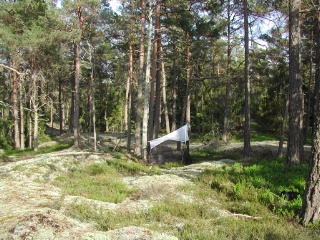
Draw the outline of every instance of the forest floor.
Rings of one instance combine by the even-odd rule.
[[[114,134],[100,134],[98,144],[99,152],[94,152],[87,150],[79,150],[71,148],[56,152],[27,157],[14,157],[11,162],[0,163],[0,239],[104,239],[178,239],[174,236],[153,231],[143,226],[129,226],[108,231],[98,231],[94,223],[85,223],[70,217],[65,212],[69,205],[77,201],[88,203],[89,205],[101,207],[115,212],[120,211],[143,211],[162,199],[167,195],[173,196],[187,202],[192,198],[192,194],[186,191],[180,192],[177,187],[193,185],[192,178],[197,177],[207,168],[220,167],[226,164],[231,164],[236,162],[232,159],[223,159],[216,161],[207,161],[182,167],[174,167],[162,170],[162,175],[146,175],[126,177],[121,180],[130,188],[138,189],[146,194],[138,199],[129,198],[118,204],[98,201],[83,197],[66,195],[63,191],[52,184],[56,177],[70,170],[76,164],[83,164],[98,163],[114,157],[113,153],[117,148],[124,147],[126,143],[123,134]],[[252,143],[254,154],[276,154],[278,142],[274,141]],[[214,146],[222,151],[240,151],[243,143],[231,143],[226,145]],[[215,209],[220,216],[233,215],[228,211],[222,209]],[[191,148],[209,147],[201,144],[191,144]],[[57,141],[64,141],[70,137],[57,138]],[[103,148],[110,151],[103,152]],[[310,152],[310,148],[306,149]]]

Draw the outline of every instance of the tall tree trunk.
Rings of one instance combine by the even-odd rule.
[[[317,22],[315,38],[316,40],[316,52],[317,60],[316,64],[315,89],[315,101],[314,118],[314,122],[312,158],[309,167],[309,173],[307,177],[306,185],[302,203],[301,214],[300,212],[301,223],[305,226],[311,223],[315,223],[320,220],[320,204],[319,206],[320,198],[320,171],[319,173],[320,165],[320,124],[319,101],[319,95],[320,73],[320,16],[320,12],[317,10]],[[317,0],[317,5],[320,6],[320,1]]]
[[[245,114],[244,135],[244,153],[245,157],[249,157],[250,155],[251,150],[250,143],[250,88],[249,67],[250,69],[249,62],[249,34],[248,13],[248,7],[247,0],[243,0],[244,16],[244,28],[245,56],[245,65],[244,69],[245,89]]]
[[[19,119],[18,100],[18,76],[16,72],[13,72],[13,76],[12,93],[12,109],[13,115],[14,133],[14,145],[16,150],[20,150],[20,141],[19,123]],[[13,68],[15,68],[15,62],[13,59]]]
[[[300,10],[301,0],[290,0],[289,3],[289,128],[288,139],[287,156],[286,161],[287,165],[292,166],[298,165],[303,157],[303,104],[302,83],[300,69],[300,46],[299,46],[301,38],[300,33],[300,19],[299,15]]]
[[[23,100],[22,96],[23,96],[22,80],[20,80],[19,89],[19,102],[20,112],[19,110],[20,116],[20,149],[23,150],[25,149],[25,137],[24,116],[24,111]]]
[[[88,41],[89,51],[89,57],[91,69],[90,78],[90,85],[89,83],[90,89],[90,102],[89,100],[90,106],[90,121],[92,124],[92,125],[89,129],[89,133],[92,129],[93,145],[93,150],[96,151],[97,149],[97,141],[96,126],[95,111],[95,107],[94,82],[94,49],[90,43]],[[90,135],[89,134],[88,139],[90,139]]]
[[[166,133],[169,134],[170,132],[170,128],[169,115],[167,102],[166,87],[167,82],[166,79],[165,67],[163,59],[163,52],[161,47],[161,63],[162,69],[163,87],[162,86],[163,94],[163,101],[164,113],[166,129]]]
[[[312,159],[310,163],[309,169],[309,173],[307,179],[306,184],[300,217],[301,217],[301,223],[305,226],[311,223],[317,223],[320,219],[320,173],[319,171],[320,167],[320,120],[319,112],[316,120],[316,124],[313,144],[312,155]]]
[[[177,129],[177,75],[178,77],[177,70],[176,59],[174,59],[173,68],[173,79],[172,96],[172,116],[172,125],[171,130],[174,131]],[[175,50],[175,46],[174,44],[174,48]]]
[[[71,95],[71,105],[70,110],[69,127],[69,133],[74,133],[74,116],[75,100],[75,91],[74,93],[75,85],[75,80],[74,76],[71,80],[71,90],[72,88]],[[75,66],[74,67],[75,69]]]
[[[130,91],[130,75],[129,77],[130,68],[128,71],[128,75],[126,83],[126,89],[125,98],[124,115],[124,122],[125,132],[127,135],[128,131],[128,125],[129,119],[128,121],[129,115],[129,107]]]
[[[73,118],[74,134],[74,147],[77,148],[80,146],[80,125],[79,121],[80,113],[79,114],[80,108],[80,95],[79,91],[80,73],[80,43],[78,42],[74,42],[74,114]]]
[[[282,155],[283,149],[283,144],[285,135],[285,131],[286,127],[288,113],[289,103],[289,95],[287,94],[285,107],[283,115],[283,118],[281,131],[279,144],[278,149],[278,155],[280,158],[283,154]]]
[[[187,47],[186,52],[187,56],[186,63],[186,101],[186,123],[190,124],[191,122],[191,110],[190,105],[191,107],[190,89],[191,68],[191,54],[190,47],[191,43],[190,34],[188,31],[186,34],[186,39]],[[181,124],[182,126],[182,123]]]
[[[152,55],[151,72],[150,92],[149,114],[149,118],[148,125],[149,123],[148,130],[148,140],[154,139],[154,117],[155,113],[154,109],[155,105],[155,87],[157,71],[157,46],[158,42],[156,38],[153,42],[153,51]],[[156,36],[156,31],[155,33],[155,38]],[[156,25],[155,28],[157,29]]]
[[[148,30],[148,35],[147,39],[148,39],[147,45],[147,49],[146,70],[145,82],[144,99],[144,103],[143,122],[142,143],[142,157],[145,161],[147,158],[147,153],[148,131],[149,110],[150,90],[150,77],[151,59],[151,55],[152,35],[152,14],[151,1],[149,0],[149,10],[148,19],[149,23]]]
[[[320,13],[318,10],[317,12],[317,25],[315,29],[315,43],[316,49],[315,53],[316,57],[315,76],[314,96],[314,101],[313,116],[314,122],[312,126],[313,130],[314,133],[315,131],[315,126],[316,128],[315,121],[316,117],[318,116],[320,99]],[[320,0],[317,0],[317,6],[320,6]]]
[[[28,114],[28,147],[31,148],[33,143],[33,139],[32,128],[33,130],[32,126],[33,128],[32,123],[32,114],[31,110]],[[29,109],[33,108],[32,107],[32,101],[30,98],[29,105]]]
[[[160,121],[159,122],[160,118],[161,96],[161,63],[160,59],[161,53],[161,27],[160,23],[161,11],[161,6],[162,2],[161,0],[157,0],[156,11],[155,33],[156,49],[155,58],[156,56],[156,70],[156,92],[155,96],[154,117],[154,134],[153,132],[154,138],[158,137]]]
[[[38,149],[38,109],[39,111],[38,102],[38,91],[37,86],[38,86],[36,73],[35,70],[35,57],[36,56],[32,55],[31,66],[31,98],[33,117],[33,147],[34,151],[37,151]]]
[[[313,52],[311,47],[310,49],[310,55],[309,72],[308,90],[307,93],[307,108],[305,121],[304,132],[304,143],[306,143],[309,132],[309,128],[311,112],[311,100],[312,96],[311,92],[311,84],[313,80]],[[311,39],[311,42],[313,42],[313,39]]]
[[[106,87],[105,106],[104,116],[105,124],[105,132],[109,132],[108,116],[108,111],[107,113],[108,107],[107,109],[108,104],[109,88],[108,82],[106,82]]]
[[[187,31],[185,35],[186,37],[186,83],[185,96],[183,106],[182,115],[181,113],[180,127],[184,125],[185,123],[189,123],[190,125],[190,73],[191,69],[190,64],[191,55],[190,48],[190,33]]]
[[[62,81],[60,76],[59,78],[59,123],[60,135],[63,134],[63,128],[64,126],[63,127],[64,120],[63,111],[62,94]]]
[[[130,38],[129,49],[129,87],[128,91],[129,95],[128,96],[128,107],[127,105],[128,111],[128,117],[127,136],[127,152],[130,153],[131,149],[131,116],[132,112],[133,96],[133,54],[132,41]]]
[[[34,151],[37,151],[39,146],[38,143],[39,143],[38,140],[38,108],[37,104],[35,104],[33,110],[34,117],[33,122],[34,122],[33,126],[34,124],[33,139],[33,147]]]
[[[190,61],[191,57],[190,46],[190,34],[187,30],[186,35],[186,83],[185,96],[182,113],[181,116],[180,127],[184,125],[185,123],[190,124],[190,76],[191,70]],[[181,151],[181,142],[177,142],[177,151]]]
[[[144,58],[145,52],[144,54],[145,48],[144,50],[145,32],[145,16],[146,4],[145,0],[141,0],[141,18],[140,39],[140,47],[139,60],[138,81],[137,103],[136,112],[136,118],[135,145],[135,153],[137,156],[141,156],[142,150],[141,128],[142,113],[143,91],[143,84],[144,76],[143,72],[144,66]]]
[[[227,10],[228,20],[227,18],[228,23],[227,36],[228,40],[228,44],[227,49],[228,47],[227,54],[227,76],[226,93],[225,104],[224,121],[222,139],[226,143],[228,139],[228,132],[230,113],[230,102],[231,82],[231,17],[230,0],[228,0],[227,6]]]

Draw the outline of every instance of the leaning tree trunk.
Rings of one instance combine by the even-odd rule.
[[[287,165],[292,166],[298,165],[303,157],[303,104],[302,83],[300,69],[300,42],[301,38],[300,33],[300,21],[299,14],[300,10],[301,0],[290,0],[289,3],[289,128],[288,139],[287,156],[286,161]]]
[[[245,44],[245,67],[244,71],[245,85],[245,115],[244,136],[244,155],[249,158],[251,149],[250,144],[250,89],[249,68],[249,42],[248,11],[248,7],[247,0],[243,0],[244,12],[244,24]]]

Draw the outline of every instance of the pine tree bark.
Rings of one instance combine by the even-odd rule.
[[[149,20],[148,31],[147,51],[146,68],[145,84],[144,95],[144,101],[143,122],[142,143],[142,159],[147,160],[147,151],[148,133],[149,111],[150,91],[150,77],[151,59],[151,55],[152,35],[152,14],[151,3],[149,0],[149,7],[148,22]]]
[[[94,82],[94,50],[91,44],[88,43],[89,49],[89,57],[91,70],[90,77],[89,90],[90,88],[90,99],[89,103],[90,105],[90,121],[92,124],[92,125],[89,129],[89,134],[91,130],[92,130],[93,144],[93,150],[96,151],[97,149],[97,143],[96,124],[95,111],[95,107]],[[88,137],[88,139],[90,139],[90,135]]]
[[[129,153],[131,150],[131,115],[132,111],[133,95],[133,53],[132,40],[130,40],[129,47],[129,76],[128,81],[129,81],[127,86],[128,88],[128,97],[127,104],[128,102],[127,109],[128,114],[127,119],[127,152]]]
[[[163,52],[161,47],[161,63],[162,73],[163,85],[162,89],[163,93],[162,94],[163,98],[163,102],[164,114],[165,119],[166,133],[169,134],[170,132],[170,126],[169,115],[167,101],[166,85],[167,83],[166,77],[165,66],[163,59]]]
[[[141,0],[141,17],[140,38],[140,42],[139,63],[138,78],[137,97],[136,118],[135,142],[135,153],[137,156],[141,156],[142,152],[142,145],[141,132],[142,118],[141,114],[142,114],[143,92],[143,84],[144,76],[143,72],[144,66],[144,58],[145,52],[144,54],[145,48],[144,49],[145,33],[145,18],[146,4],[145,0]]]
[[[244,16],[244,31],[245,37],[244,35],[245,47],[245,65],[244,69],[245,89],[245,114],[244,135],[244,153],[245,157],[250,157],[251,148],[250,145],[250,87],[251,87],[249,75],[249,34],[248,13],[248,7],[247,0],[243,0]]]
[[[317,117],[319,112],[320,94],[320,41],[319,43],[320,35],[320,11],[317,11],[317,25],[315,29],[315,38],[316,54],[315,52],[316,58],[315,77],[314,96],[314,102],[313,115],[313,119],[317,119],[315,118]],[[315,123],[313,123],[312,128],[313,134],[315,131],[315,127],[316,127]],[[320,0],[317,0],[317,5],[320,6]]]
[[[300,214],[301,224],[305,226],[311,223],[315,223],[320,220],[320,204],[319,206],[320,198],[320,123],[319,100],[319,95],[320,73],[320,42],[319,44],[320,36],[320,12],[317,10],[317,24],[315,37],[316,41],[316,50],[317,60],[316,65],[315,98],[315,105],[314,114],[315,120],[313,134],[313,139],[312,158],[309,167],[309,173],[307,177],[306,185],[302,203],[301,213]],[[320,6],[320,1],[317,0],[317,5]]]
[[[306,184],[302,207],[301,212],[301,223],[305,226],[311,223],[315,223],[320,220],[320,203],[319,205],[320,199],[320,127],[319,122],[320,124],[319,117],[320,119],[319,113],[316,122],[316,130],[314,136],[312,156],[312,159],[310,163],[309,172]]]
[[[177,129],[177,78],[178,74],[177,73],[177,68],[176,61],[174,58],[173,69],[173,79],[172,96],[172,123],[171,130],[174,131]],[[174,48],[175,50],[175,46],[174,44]]]
[[[281,131],[279,144],[278,149],[278,155],[280,158],[283,154],[282,155],[283,150],[283,146],[285,135],[285,131],[287,122],[288,112],[289,103],[288,94],[287,94],[285,107],[283,115],[282,126]]]
[[[161,13],[161,8],[162,2],[161,0],[157,0],[156,11],[155,33],[156,49],[155,56],[153,57],[157,58],[153,61],[157,61],[155,63],[156,68],[155,69],[156,73],[155,77],[156,83],[155,102],[154,111],[154,125],[153,134],[154,138],[158,138],[158,135],[160,126],[160,118],[161,98],[161,62],[160,58],[161,54],[161,27],[160,23]]]
[[[31,61],[31,99],[33,118],[33,150],[36,151],[38,150],[38,109],[39,111],[38,104],[38,93],[37,86],[38,86],[37,82],[37,78],[35,70],[35,57],[33,53]]]
[[[228,44],[227,49],[228,47],[227,54],[227,78],[226,91],[225,106],[223,130],[222,139],[226,143],[228,139],[228,132],[230,113],[230,102],[231,82],[231,17],[230,0],[228,0],[227,7],[228,23],[227,34]]]
[[[191,106],[190,87],[191,69],[191,49],[190,51],[191,39],[190,32],[187,32],[186,35],[186,39],[187,47],[186,51],[187,55],[186,64],[187,64],[186,69],[186,123],[190,125],[191,121]],[[182,126],[182,123],[181,124]]]
[[[19,102],[20,124],[20,149],[23,150],[25,149],[25,135],[24,118],[24,104],[22,96],[23,96],[22,84],[23,84],[22,80],[20,80],[19,87]]]
[[[19,134],[20,136],[19,127],[19,119],[18,100],[18,74],[15,72],[13,72],[13,76],[12,93],[12,109],[13,115],[14,133],[14,145],[16,150],[20,150],[20,141]],[[15,62],[13,59],[13,68],[15,68]]]
[[[74,141],[74,147],[77,148],[80,146],[80,125],[79,121],[80,95],[79,91],[80,73],[80,43],[78,42],[74,42],[74,109],[73,113]]]
[[[303,157],[303,105],[302,82],[300,70],[300,42],[301,38],[300,33],[300,10],[301,0],[290,0],[289,3],[289,127],[288,140],[287,155],[286,162],[288,166],[293,166],[298,165]]]
[[[59,98],[58,96],[59,100],[59,123],[60,135],[64,134],[63,133],[63,129],[64,125],[63,127],[64,119],[63,111],[62,94],[62,81],[60,76],[59,78]]]

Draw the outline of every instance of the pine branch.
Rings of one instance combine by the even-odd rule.
[[[0,62],[0,66],[1,66],[5,68],[15,72],[19,75],[23,74],[21,73],[15,69],[5,65],[1,63]]]

